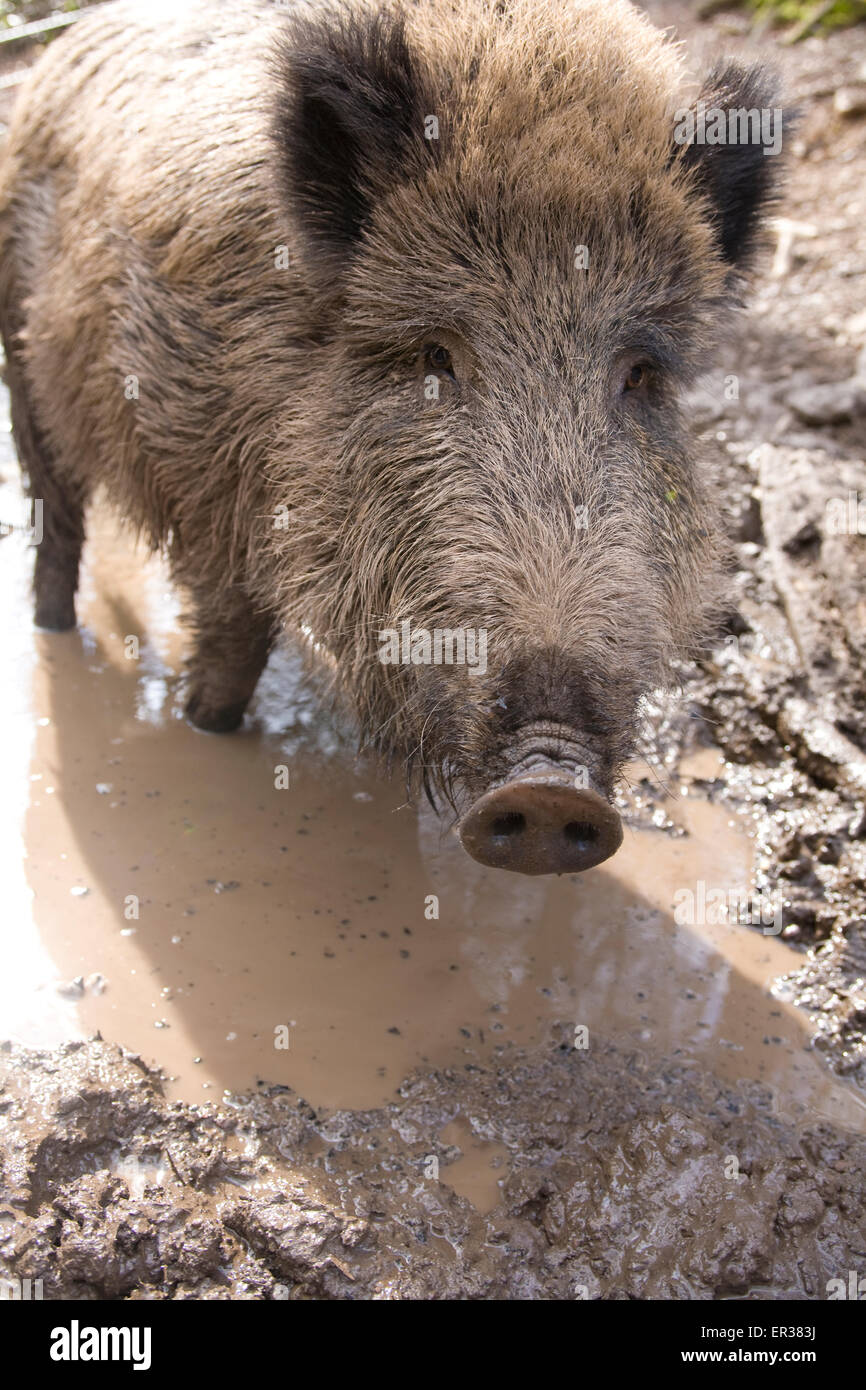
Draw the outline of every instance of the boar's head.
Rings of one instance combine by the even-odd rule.
[[[711,360],[739,292],[777,162],[754,143],[677,144],[674,125],[683,99],[679,52],[628,4],[467,1],[395,11],[352,7],[291,20],[279,57],[280,96],[275,123],[283,205],[293,224],[311,318],[308,387],[275,448],[275,477],[293,509],[280,568],[284,612],[327,647],[371,745],[407,764],[435,798],[452,800],[466,850],[482,862],[528,873],[576,871],[605,860],[621,842],[620,822],[609,801],[617,774],[633,749],[641,701],[706,634],[718,605],[724,550],[710,484],[695,454],[680,392]],[[770,108],[774,92],[762,72],[730,66],[713,73],[700,97],[709,108]]]

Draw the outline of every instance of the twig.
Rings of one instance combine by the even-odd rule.
[[[170,1149],[166,1145],[164,1152],[173,1171],[178,1181],[185,1186],[186,1182],[179,1172],[171,1153]]]
[[[52,34],[67,27],[80,17],[80,12],[68,12],[70,13],[56,14],[44,19],[13,26],[0,32],[0,45],[13,46],[17,43],[27,43]]]
[[[701,0],[697,7],[697,15],[699,19],[704,20],[711,18],[718,13],[726,9],[730,9],[735,7],[735,0]]]
[[[812,29],[833,7],[835,0],[820,0],[795,27],[784,36],[782,42],[787,45],[796,43],[808,35]]]

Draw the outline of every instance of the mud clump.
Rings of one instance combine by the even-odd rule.
[[[605,1299],[822,1298],[829,1280],[856,1266],[863,1249],[866,1143],[820,1126],[797,1133],[769,1113],[769,1095],[758,1085],[726,1090],[691,1064],[660,1072],[612,1047],[583,1054],[553,1037],[546,1052],[530,1057],[510,1048],[498,1068],[415,1075],[402,1085],[392,1106],[320,1117],[284,1086],[226,1099],[223,1105],[190,1106],[164,1099],[159,1075],[133,1055],[97,1039],[41,1053],[6,1044],[0,1053],[0,1159],[4,1197],[0,1215],[0,1269],[4,1278],[41,1279],[46,1299]],[[495,1209],[484,1215],[448,1185],[455,1150],[436,1136],[459,1113],[477,1135],[504,1143],[511,1164]]]

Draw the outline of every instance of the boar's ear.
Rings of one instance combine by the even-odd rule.
[[[743,268],[748,264],[756,239],[761,216],[775,196],[780,170],[783,135],[791,132],[791,117],[773,105],[778,91],[775,78],[760,66],[745,68],[732,62],[715,68],[705,81],[698,104],[685,121],[678,121],[676,139],[687,146],[681,155],[685,168],[693,170],[698,185],[707,197],[724,258],[732,267]]]
[[[434,110],[424,74],[407,41],[404,18],[386,10],[358,14],[339,7],[322,17],[306,15],[288,22],[277,53],[278,94],[275,128],[281,158],[284,190],[310,241],[332,259],[344,259],[364,231],[377,195],[420,172],[435,154],[436,141],[425,139],[425,117]]]

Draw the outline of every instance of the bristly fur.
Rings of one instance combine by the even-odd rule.
[[[637,703],[707,631],[718,608],[724,551],[714,494],[677,401],[678,389],[714,360],[779,162],[752,147],[674,147],[674,113],[688,98],[679,51],[625,0],[420,0],[410,5],[344,0],[292,10],[241,0],[224,10],[202,2],[171,15],[128,4],[104,6],[48,50],[23,90],[0,163],[0,322],[9,358],[16,439],[34,494],[50,500],[36,573],[37,611],[49,626],[70,622],[86,501],[98,487],[169,559],[188,595],[196,638],[189,712],[205,728],[236,726],[279,630],[313,631],[336,690],[352,704],[366,744],[399,761],[429,794],[453,799],[506,773],[524,726],[571,728],[608,785],[632,747]],[[414,627],[485,629],[489,667],[383,665],[376,634],[408,618]],[[707,86],[716,101],[764,105],[773,95],[761,73],[727,66]],[[619,384],[630,362],[651,364],[646,395],[626,402]],[[447,371],[430,367],[433,344],[451,353]]]
[[[698,186],[705,195],[726,262],[740,271],[751,263],[758,241],[762,217],[778,194],[778,156],[767,156],[759,142],[732,142],[719,145],[692,143],[683,152],[685,167],[695,173]],[[728,61],[717,65],[707,77],[700,95],[707,109],[772,111],[778,99],[778,82],[774,74],[759,66],[747,68]],[[792,129],[793,113],[785,112],[785,135]]]
[[[435,147],[424,140],[424,118],[435,98],[429,80],[407,39],[405,16],[385,9],[366,14],[348,6],[337,5],[325,26],[319,15],[301,9],[289,17],[275,49],[275,131],[282,167],[284,197],[301,212],[301,220],[318,254],[336,262],[338,269],[352,256],[372,218],[374,206],[393,184],[422,174]]]

